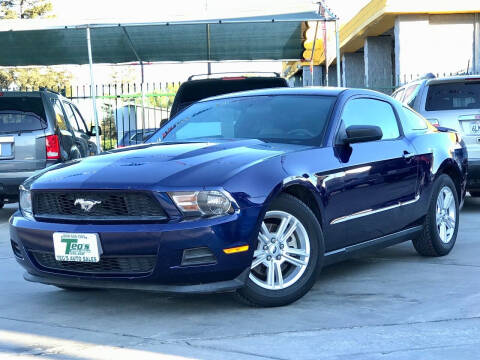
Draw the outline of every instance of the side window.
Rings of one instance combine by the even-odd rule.
[[[71,104],[73,111],[77,120],[78,126],[81,132],[82,131],[88,134],[88,130],[87,128],[84,120],[78,109],[73,105]]]
[[[79,129],[77,122],[71,107],[70,104],[64,101],[63,104],[67,117],[69,123],[74,130],[78,131]]]
[[[420,86],[421,85],[418,84],[410,86],[406,89],[405,94],[404,101],[402,101],[411,107],[412,107],[418,94]]]
[[[405,90],[406,89],[402,88],[400,89],[399,89],[395,92],[392,94],[392,97],[399,101],[402,101],[403,95],[405,91]]]
[[[55,114],[56,122],[59,129],[65,131],[69,131],[64,115],[60,102],[56,99],[52,99],[53,106]]]
[[[405,115],[403,123],[404,130],[406,133],[426,130],[428,127],[426,120],[421,116],[407,107],[403,107],[404,113]]]
[[[383,135],[382,140],[397,139],[400,135],[396,117],[392,107],[389,103],[384,101],[366,98],[359,98],[348,101],[343,110],[342,118],[343,124],[345,129],[353,125],[371,125],[378,126],[381,128]]]

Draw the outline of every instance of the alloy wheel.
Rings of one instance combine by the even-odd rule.
[[[438,233],[440,238],[443,243],[449,243],[453,236],[455,231],[456,223],[456,207],[454,195],[452,191],[449,186],[444,186],[440,191],[437,199],[436,208],[436,224]]]
[[[283,211],[268,211],[264,217],[258,237],[258,247],[254,254],[249,277],[254,283],[263,288],[270,290],[278,290],[286,288],[295,283],[302,275],[305,271],[307,267],[310,255],[310,240],[307,232],[304,226],[295,216]]]

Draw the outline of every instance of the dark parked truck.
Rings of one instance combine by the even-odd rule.
[[[229,73],[224,74],[201,75],[193,75],[189,77],[188,81],[184,82],[178,90],[171,108],[170,118],[172,118],[181,111],[192,104],[203,99],[214,96],[243,91],[271,88],[279,88],[288,87],[287,81],[274,72],[275,76],[247,76]],[[199,78],[206,75],[209,78]]]
[[[38,91],[34,92],[0,92],[0,209],[7,202],[14,202],[18,200],[18,189],[20,184],[37,171],[59,162],[84,157],[96,153],[96,145],[90,141],[91,132],[87,128],[84,120],[77,108],[65,98],[53,92],[47,91]]]

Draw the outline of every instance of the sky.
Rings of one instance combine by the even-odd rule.
[[[110,21],[129,22],[138,22],[159,21],[183,17],[199,19],[205,18],[250,16],[259,13],[265,13],[265,9],[269,9],[271,13],[298,12],[311,10],[316,8],[315,1],[311,0],[244,0],[240,1],[228,0],[134,0],[52,0],[56,21],[65,23],[76,22],[86,22],[90,23]],[[207,72],[207,63],[185,63],[181,64],[157,64],[145,66],[145,81],[165,82],[182,81],[192,74],[201,74]],[[220,72],[239,71],[243,72],[262,71],[268,71],[281,72],[281,62],[251,62],[212,63],[212,72]],[[346,22],[370,0],[327,0],[327,4],[339,17],[341,22]],[[97,83],[109,83],[112,71],[120,67],[95,65],[95,75]],[[88,66],[70,66],[69,68],[75,75],[75,83],[81,84],[89,82]],[[137,82],[140,77],[140,67],[136,65],[134,72],[137,76]]]

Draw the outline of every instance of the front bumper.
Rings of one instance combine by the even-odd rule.
[[[244,285],[247,280],[256,240],[258,218],[262,210],[260,206],[243,209],[237,213],[225,217],[176,222],[149,224],[68,224],[33,221],[26,219],[18,211],[10,218],[10,235],[17,261],[26,269],[25,280],[58,286],[131,289],[165,292],[188,293],[194,292],[201,293],[231,291]],[[153,257],[156,261],[148,272],[102,271],[86,271],[73,268],[58,268],[47,266],[39,262],[35,254],[40,253],[53,256],[53,232],[98,233],[103,251],[102,258],[129,257]],[[183,266],[182,261],[184,250],[207,247],[214,254],[215,262]],[[248,251],[231,254],[225,254],[224,249],[244,245],[249,245]]]
[[[480,190],[480,159],[478,160],[469,160],[468,163],[468,173],[467,186],[467,190]]]
[[[28,178],[33,175],[37,171],[24,171],[22,172],[6,172],[0,173],[0,198],[4,198],[10,202],[14,202],[18,200],[19,192],[19,186]]]

